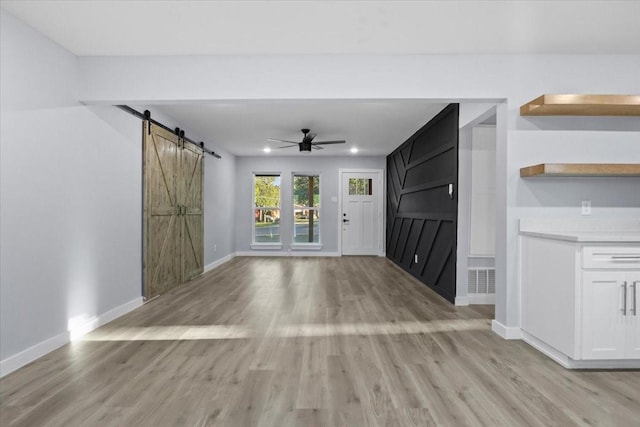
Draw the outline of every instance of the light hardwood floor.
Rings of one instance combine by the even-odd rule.
[[[640,371],[567,371],[520,341],[504,341],[490,331],[491,306],[454,307],[385,259],[372,257],[344,257],[340,258],[238,258],[62,348],[0,380],[0,424],[26,426],[288,426],[454,426],[497,425],[570,426],[575,425],[640,426]]]

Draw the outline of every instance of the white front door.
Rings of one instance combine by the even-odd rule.
[[[340,215],[342,240],[341,245],[343,255],[382,255],[382,170],[378,171],[341,171],[341,185],[342,189],[341,200],[341,211]]]

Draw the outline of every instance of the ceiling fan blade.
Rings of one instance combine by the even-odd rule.
[[[325,148],[317,146],[315,146],[317,145],[313,144],[312,143],[311,148],[317,150],[321,150]]]
[[[286,140],[277,139],[267,138],[267,141],[274,142],[286,143],[293,144],[298,144],[299,142],[290,141]]]
[[[312,144],[316,145],[320,145],[337,144],[342,144],[347,142],[344,140],[336,140],[334,141],[323,141],[313,142]]]
[[[289,148],[291,148],[295,146],[295,145],[288,145],[286,146],[276,147],[276,149]],[[296,143],[297,146],[298,144]]]
[[[315,133],[309,133],[308,136],[307,135],[309,141],[311,141],[318,135]]]

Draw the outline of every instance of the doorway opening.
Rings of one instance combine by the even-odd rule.
[[[456,305],[481,304],[495,304],[496,294],[496,238],[498,229],[496,205],[497,173],[499,166],[497,162],[498,137],[497,124],[497,105],[488,106],[465,123],[460,123],[459,168],[458,249]]]

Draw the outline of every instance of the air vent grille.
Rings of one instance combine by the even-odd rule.
[[[495,269],[481,268],[476,269],[468,269],[468,294],[495,294]]]

